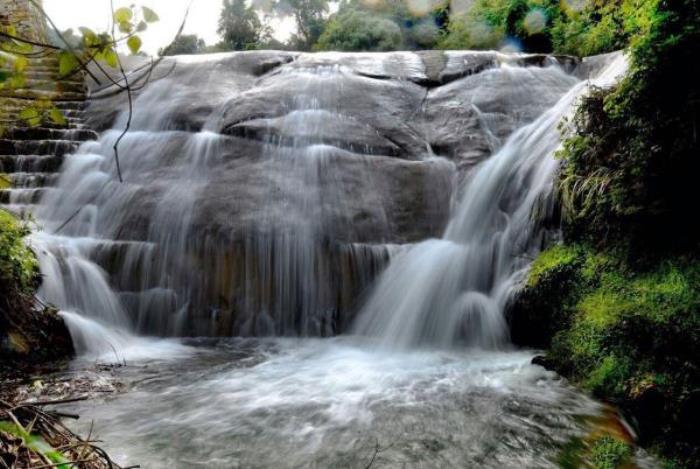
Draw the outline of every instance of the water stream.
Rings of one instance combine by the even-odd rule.
[[[426,68],[416,54],[306,54],[290,57],[252,53],[178,59],[179,72],[150,84],[137,98],[134,126],[119,149],[125,184],[118,184],[111,148],[126,117],[122,114],[97,142],[86,144],[65,162],[58,186],[42,200],[39,222],[45,228],[33,237],[46,278],[41,295],[61,308],[79,351],[76,370],[95,360],[128,362],[119,375],[130,391],[125,395],[77,407],[119,461],[150,467],[554,467],[563,447],[609,417],[609,411],[544,369],[530,364],[533,352],[511,350],[503,305],[545,239],[540,221],[550,208],[559,123],[589,86],[552,59],[533,65],[526,58],[488,53],[449,53],[445,69],[464,68],[465,72],[437,87],[426,86]],[[625,58],[617,57],[590,81],[599,86],[611,84],[625,69]]]

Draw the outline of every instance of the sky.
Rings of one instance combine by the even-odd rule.
[[[160,21],[149,26],[149,29],[142,34],[144,45],[143,50],[154,55],[158,49],[170,43],[174,37],[181,23],[188,5],[192,3],[183,34],[196,34],[205,40],[208,45],[214,44],[220,40],[216,32],[219,15],[221,10],[222,0],[115,0],[115,9],[133,3],[151,8],[159,15]],[[110,26],[110,0],[44,0],[44,9],[61,30],[86,26],[96,31],[106,31]],[[275,31],[275,38],[285,40],[293,31],[293,23],[288,19],[282,22],[276,21],[271,24]]]

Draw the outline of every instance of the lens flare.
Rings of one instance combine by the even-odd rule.
[[[465,14],[471,9],[473,5],[475,0],[450,0],[450,12],[452,16],[456,16]]]
[[[508,37],[508,38],[504,40],[501,46],[500,51],[506,53],[517,53],[522,52],[523,48],[522,43],[516,38],[512,37]]]
[[[561,0],[561,5],[562,9],[566,12],[579,12],[583,10],[590,2],[590,0]]]
[[[547,23],[548,19],[547,15],[545,11],[539,8],[534,8],[527,14],[524,20],[523,24],[526,31],[531,35],[540,33],[545,30]]]
[[[410,35],[415,43],[422,47],[427,47],[433,45],[436,41],[440,33],[440,30],[433,19],[429,17],[415,24],[410,30]]]
[[[420,17],[426,15],[439,6],[441,2],[438,0],[406,0],[406,4],[410,12],[414,15]]]

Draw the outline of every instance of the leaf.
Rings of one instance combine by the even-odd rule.
[[[35,107],[29,107],[22,110],[19,114],[20,119],[24,120],[29,126],[34,127],[38,126],[41,122],[41,116],[39,112]]]
[[[127,34],[131,33],[133,29],[133,25],[130,21],[126,21],[124,22],[120,22],[119,24],[119,28],[120,32]]]
[[[54,107],[48,111],[48,115],[50,120],[55,124],[63,126],[67,124],[66,118],[65,117],[63,113],[58,108]]]
[[[117,68],[118,64],[118,58],[117,54],[113,49],[109,48],[104,51],[102,55],[105,62],[106,63],[112,68]]]
[[[0,173],[0,190],[9,189],[12,185],[12,181],[8,175],[3,173]]]
[[[137,32],[142,32],[146,30],[148,26],[147,26],[146,22],[142,21],[140,21],[137,26],[136,29]]]
[[[97,41],[97,37],[96,33],[89,28],[85,27],[80,27],[79,30],[83,36],[83,43],[88,46],[90,46],[94,45]]]
[[[20,73],[24,72],[28,64],[28,62],[27,58],[22,56],[18,56],[15,61],[14,64],[14,68],[16,72]]]
[[[32,119],[33,118],[39,117],[39,112],[36,108],[32,107],[28,107],[24,109],[19,113],[19,117],[24,120]]]
[[[146,22],[149,23],[153,23],[159,21],[159,17],[156,13],[156,12],[151,9],[147,7],[143,6],[142,8],[143,16]]]
[[[65,76],[76,70],[79,66],[79,62],[76,56],[72,53],[68,51],[62,51],[59,55],[59,75]]]
[[[133,17],[133,13],[131,9],[126,7],[118,8],[114,13],[114,21],[117,23],[130,22]]]
[[[142,40],[137,36],[131,36],[127,41],[127,45],[129,48],[132,54],[136,54],[140,51],[142,44]]]
[[[10,75],[7,71],[0,69],[0,83],[1,83],[7,80]]]

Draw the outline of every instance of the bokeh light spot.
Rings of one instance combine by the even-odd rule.
[[[410,12],[414,15],[419,17],[427,15],[429,13],[440,5],[440,0],[406,0],[406,4]]]
[[[540,33],[546,29],[548,19],[545,11],[539,8],[535,8],[530,11],[526,16],[524,20],[523,25],[526,31],[531,35]]]

